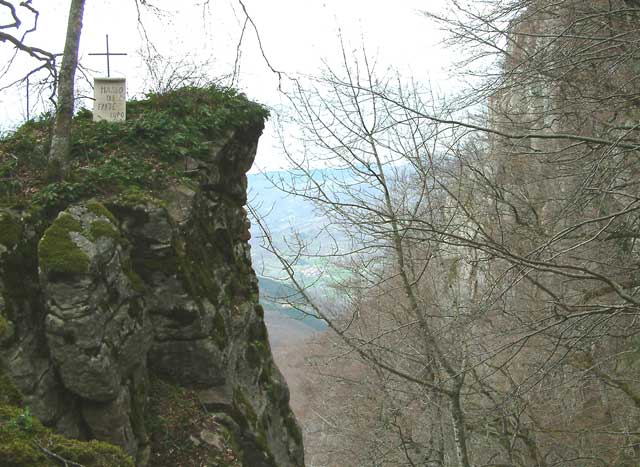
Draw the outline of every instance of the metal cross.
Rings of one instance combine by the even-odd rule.
[[[102,56],[102,55],[106,56],[107,60],[107,77],[110,77],[110,56],[124,56],[128,54],[126,53],[114,53],[109,51],[109,37],[107,33],[106,38],[106,53],[90,53],[87,55],[98,56]]]

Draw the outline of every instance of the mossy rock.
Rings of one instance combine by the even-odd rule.
[[[143,293],[146,289],[145,283],[142,279],[130,266],[123,269],[129,280],[134,291],[139,293]]]
[[[95,241],[99,238],[104,237],[112,239],[116,242],[120,242],[122,239],[120,232],[116,229],[112,223],[107,221],[101,220],[97,220],[92,222],[89,228],[88,234],[91,239]]]
[[[93,440],[88,442],[82,442],[57,436],[52,436],[55,452],[62,457],[68,459],[73,460],[86,466],[107,467],[120,466],[125,467],[129,466],[134,467],[133,461],[130,457],[126,456],[120,448],[103,442]]]
[[[290,437],[299,445],[303,445],[303,437],[302,432],[293,414],[289,410],[288,413],[283,416],[283,421],[286,429]]]
[[[0,341],[2,340],[9,329],[9,324],[5,317],[0,314]]]
[[[0,211],[0,244],[1,244],[8,248],[15,246],[19,241],[22,230],[21,224],[9,213],[5,211]]]
[[[265,417],[258,418],[256,413],[250,401],[241,388],[235,387],[233,393],[233,404],[234,410],[232,415],[234,420],[241,429],[241,438],[238,443],[242,446],[244,465],[264,465],[276,465],[275,459],[269,447],[267,437],[266,426],[264,425]]]
[[[146,256],[134,256],[133,261],[136,269],[144,276],[150,276],[157,272],[163,272],[168,275],[176,274],[178,270],[178,266],[176,257],[170,254],[164,256],[154,255],[153,252],[144,252]]]
[[[71,240],[70,232],[81,232],[82,229],[79,221],[69,214],[63,213],[58,216],[54,222],[45,232],[38,246],[39,263],[45,273],[52,274],[69,275],[87,273],[90,263],[90,258]]]
[[[256,369],[262,367],[264,363],[270,361],[270,351],[268,346],[264,342],[260,341],[254,341],[250,342],[246,350],[245,357],[251,368]]]
[[[12,380],[0,366],[0,405],[4,404],[8,404],[17,406],[22,404],[22,395],[15,385]]]
[[[50,467],[64,465],[63,460],[86,466],[97,467],[134,467],[133,460],[119,448],[103,442],[95,441],[84,442],[67,438],[53,433],[32,416],[28,408],[20,408],[5,404],[0,404],[0,465],[7,467]]]
[[[87,209],[94,214],[99,217],[106,217],[109,221],[115,225],[117,225],[117,220],[115,217],[103,204],[96,201],[91,201],[86,204]]]
[[[224,318],[220,312],[217,312],[213,319],[213,326],[211,338],[218,348],[222,350],[227,346],[227,335]]]
[[[114,203],[121,206],[131,207],[133,208],[138,207],[149,206],[162,207],[166,204],[161,200],[153,196],[150,192],[142,190],[136,187],[130,187],[114,198]]]
[[[4,316],[0,312],[0,346],[6,341],[10,340],[14,335],[15,330],[13,324]]]
[[[235,387],[233,393],[233,404],[239,416],[240,414],[240,420],[237,420],[243,428],[255,427],[258,421],[257,416],[250,401],[244,393],[239,387]]]

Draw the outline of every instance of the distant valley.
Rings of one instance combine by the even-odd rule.
[[[272,345],[277,346],[305,339],[326,328],[325,322],[297,310],[286,302],[296,300],[296,290],[286,280],[281,265],[275,256],[262,247],[262,235],[256,222],[252,222],[251,232],[252,262],[259,279],[261,302],[265,310],[265,319],[269,332]],[[277,177],[278,173],[272,172],[265,174],[249,174],[249,202],[264,218],[279,248],[287,247],[283,238],[289,237],[293,226],[303,238],[311,239],[317,236],[326,223],[326,218],[315,212],[310,202],[283,192],[274,187],[268,177]],[[318,264],[308,263],[305,268],[310,280],[315,278],[323,266],[319,260]]]

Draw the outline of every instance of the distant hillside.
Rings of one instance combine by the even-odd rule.
[[[299,302],[300,299],[295,289],[286,283],[264,277],[258,276],[260,291],[260,301],[265,309],[265,319],[269,327],[284,318],[299,322],[295,324],[288,323],[304,334],[310,332],[323,330],[327,327],[323,321],[300,311],[285,303],[285,301],[289,301],[293,303]],[[287,325],[280,322],[281,326]]]
[[[328,251],[334,247],[336,241],[344,241],[345,235],[335,229],[328,229],[329,221],[325,215],[314,207],[310,201],[286,193],[275,187],[273,182],[288,176],[286,172],[270,172],[248,175],[249,191],[249,202],[264,218],[278,248],[287,249],[287,242],[294,230],[302,240],[313,244],[314,252]],[[252,222],[251,233],[252,259],[260,284],[261,301],[266,311],[265,318],[271,330],[276,326],[281,330],[286,329],[285,335],[306,335],[310,332],[323,330],[327,327],[324,322],[303,313],[284,303],[283,297],[295,302],[296,292],[294,288],[285,282],[271,277],[284,277],[281,264],[275,256],[262,247],[261,233],[256,222]],[[300,277],[308,283],[317,282],[313,289],[329,285],[335,279],[344,275],[345,271],[320,257],[298,259]],[[332,169],[318,170],[318,177],[334,176],[338,172]]]
[[[287,172],[271,172],[248,175],[249,193],[249,203],[263,216],[277,247],[286,252],[294,231],[300,240],[312,246],[312,251],[317,254],[333,251],[338,243],[346,242],[346,236],[343,232],[331,225],[329,219],[309,201],[301,197],[288,194],[275,187],[273,181],[278,181],[280,177],[288,177]],[[251,233],[252,258],[257,275],[277,277],[282,275],[282,267],[278,260],[262,246],[261,232],[255,222],[252,222]],[[325,258],[315,257],[299,258],[297,266],[300,274],[310,282],[316,281],[318,277],[326,277],[321,283],[325,284],[332,279],[344,274],[342,270],[329,263]],[[317,170],[318,178],[326,179],[340,173],[335,169]]]

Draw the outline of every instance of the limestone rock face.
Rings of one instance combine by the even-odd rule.
[[[246,201],[246,172],[253,161],[262,124],[230,131],[212,147],[209,157],[191,161],[192,182],[169,187],[159,196],[132,190],[113,197],[73,204],[48,221],[32,219],[24,213],[0,210],[0,224],[12,227],[0,240],[0,362],[25,397],[35,416],[69,437],[105,440],[121,447],[144,465],[150,457],[145,413],[150,377],[199,391],[203,407],[219,413],[240,447],[243,466],[304,466],[301,434],[288,404],[288,389],[272,358],[258,295],[257,280],[251,266]],[[203,437],[205,446],[217,444],[214,435]]]
[[[65,387],[84,399],[102,402],[112,401],[121,395],[123,387],[131,373],[144,365],[144,357],[150,346],[152,334],[142,294],[136,291],[123,266],[123,262],[127,258],[122,246],[118,228],[106,215],[97,215],[84,205],[71,207],[59,215],[53,225],[45,232],[40,244],[41,249],[51,231],[66,217],[78,225],[80,231],[68,231],[69,239],[89,260],[86,272],[72,275],[47,273],[47,265],[40,263],[41,283],[45,298],[45,333],[52,360]],[[70,253],[62,250],[61,255]]]

